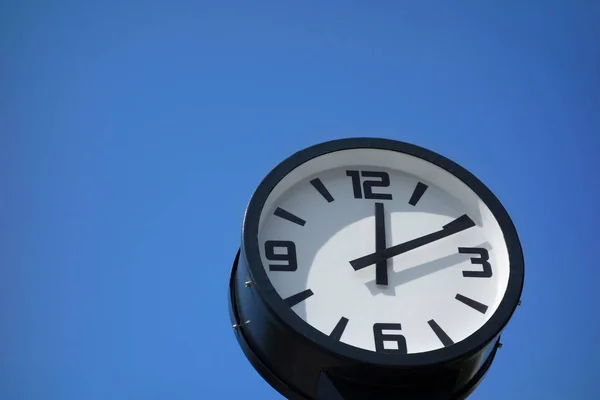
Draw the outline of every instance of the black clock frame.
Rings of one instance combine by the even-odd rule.
[[[278,165],[264,178],[250,199],[243,221],[242,244],[233,266],[230,284],[230,317],[236,329],[238,340],[247,357],[260,374],[282,394],[291,399],[335,398],[325,394],[330,385],[339,399],[362,398],[397,398],[400,393],[406,398],[463,398],[477,386],[493,360],[501,332],[510,319],[518,304],[524,284],[524,261],[521,245],[513,222],[496,196],[477,178],[464,168],[444,156],[413,144],[382,138],[347,138],[317,144],[293,154]],[[407,354],[385,354],[357,348],[331,338],[306,323],[287,306],[272,285],[266,273],[260,256],[258,238],[259,219],[266,200],[278,182],[297,167],[316,157],[338,151],[359,148],[368,148],[394,151],[411,155],[432,163],[451,173],[472,189],[489,208],[501,228],[508,250],[510,269],[506,293],[495,313],[479,330],[464,340],[447,347],[425,353]],[[367,392],[369,397],[360,397],[361,387]],[[439,383],[439,387],[431,387],[432,378]],[[349,390],[350,394],[343,395],[344,390]]]

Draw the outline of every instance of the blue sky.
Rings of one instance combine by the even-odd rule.
[[[264,175],[277,163],[300,148],[326,140],[351,136],[380,136],[411,142],[441,153],[472,171],[501,199],[517,226],[525,252],[526,279],[522,305],[507,328],[496,361],[471,399],[600,399],[596,369],[600,359],[598,232],[600,124],[600,3],[593,1],[522,1],[294,2],[272,1],[67,2],[5,1],[0,5],[0,312],[0,398],[8,400],[101,399],[277,399],[281,397],[262,380],[245,359],[231,331],[226,304],[228,271],[240,242],[241,221],[247,201]]]

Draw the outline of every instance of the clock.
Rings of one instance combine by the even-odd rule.
[[[467,397],[481,381],[495,357],[501,333],[518,305],[524,283],[524,260],[516,229],[503,206],[487,187],[463,167],[434,152],[412,144],[381,138],[348,138],[318,144],[302,150],[283,161],[264,178],[252,196],[244,214],[241,245],[232,267],[229,288],[229,310],[236,337],[250,363],[269,384],[289,399],[455,399]]]

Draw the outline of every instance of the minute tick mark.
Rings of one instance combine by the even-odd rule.
[[[306,221],[295,215],[279,207],[274,211],[274,215],[291,222],[301,226],[305,225]]]
[[[307,289],[303,291],[283,299],[286,304],[290,307],[292,307],[297,304],[305,300],[310,297],[314,294],[311,289]]]
[[[315,189],[320,193],[322,197],[330,203],[334,201],[334,198],[319,178],[316,178],[310,181],[310,182]]]
[[[432,320],[427,321],[429,325],[445,347],[455,344],[452,340],[441,327],[437,324],[435,320],[432,319]]]
[[[349,321],[347,318],[343,317],[342,316],[332,331],[329,336],[334,339],[338,341],[340,340],[343,333]]]
[[[455,295],[455,299],[472,308],[482,313],[484,315],[487,310],[488,306],[481,303],[477,301],[460,294]]]
[[[421,182],[418,182],[413,192],[409,201],[409,205],[415,206],[419,201],[422,196],[428,187],[429,186]]]

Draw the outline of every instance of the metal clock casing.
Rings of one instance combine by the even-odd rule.
[[[291,399],[311,399],[464,398],[476,387],[488,369],[496,353],[501,332],[517,306],[523,286],[523,255],[516,231],[508,215],[496,197],[476,178],[462,167],[442,156],[417,146],[393,140],[372,138],[352,138],[326,142],[304,149],[288,158],[271,171],[259,186],[250,201],[244,218],[242,244],[233,264],[229,291],[230,313],[236,336],[247,357],[264,379],[283,395]],[[504,296],[493,314],[482,327],[465,339],[438,350],[409,354],[371,352],[334,340],[306,323],[287,306],[267,276],[258,246],[258,228],[261,212],[267,198],[275,186],[295,169],[315,158],[349,149],[379,149],[413,156],[446,170],[473,190],[491,211],[501,228],[510,261],[510,271]]]

